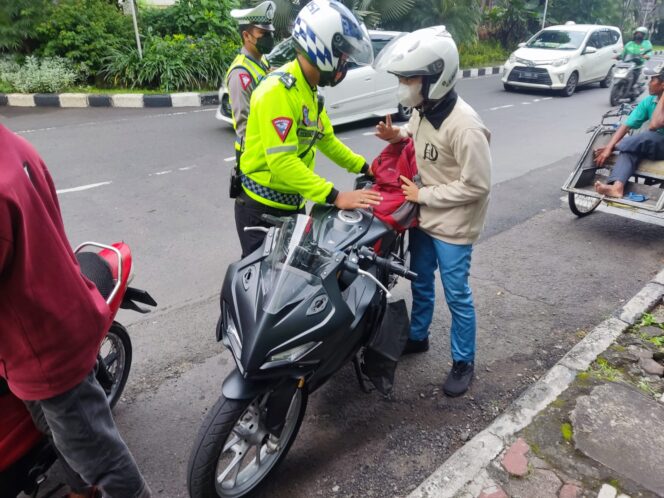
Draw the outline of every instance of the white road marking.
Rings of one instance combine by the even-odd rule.
[[[362,133],[362,136],[375,136],[376,132],[375,131],[372,131],[368,132]]]
[[[552,97],[546,97],[544,98],[540,99],[542,100],[551,100],[554,98]]]
[[[225,157],[224,162],[228,162],[235,161],[235,156],[231,156],[231,157],[226,158]]]
[[[533,103],[529,102],[523,102],[520,104],[525,105],[530,105]]]
[[[194,165],[190,166],[178,168],[179,171],[187,171],[193,169],[197,167],[197,165]]]
[[[159,176],[171,173],[173,171],[171,170],[164,170],[166,171],[162,171],[149,174],[149,176]]]
[[[56,129],[58,127],[48,127],[46,128],[42,128],[25,130],[17,132],[15,133],[18,134],[27,134],[44,131],[48,131]]]
[[[91,189],[110,184],[113,182],[108,181],[76,187],[65,189],[56,190],[56,194],[62,194],[87,190]]]
[[[514,107],[513,103],[508,105],[506,105],[494,107],[487,109],[490,111],[492,111]]]

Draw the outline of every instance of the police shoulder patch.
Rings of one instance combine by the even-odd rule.
[[[250,86],[252,82],[252,78],[249,74],[244,72],[240,72],[239,75],[240,82],[243,90],[245,90]]]
[[[283,143],[288,135],[293,123],[292,119],[285,117],[278,117],[272,120],[273,127]]]

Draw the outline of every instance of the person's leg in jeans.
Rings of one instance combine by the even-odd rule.
[[[81,383],[69,391],[53,398],[37,401],[42,411],[52,434],[54,443],[70,467],[88,483],[101,489],[104,497],[115,498],[149,498],[151,494],[131,454],[116,428],[105,393],[92,372]]]
[[[417,279],[411,283],[412,300],[411,323],[409,340],[403,353],[416,352],[422,352],[428,348],[429,327],[432,321],[435,302],[435,278],[434,274],[437,267],[436,255],[432,238],[421,230],[414,228],[409,231],[410,270],[418,274]]]
[[[596,183],[595,190],[599,193],[611,197],[623,197],[625,186],[638,167],[641,158],[657,160],[664,159],[664,135],[653,131],[646,131],[623,138],[615,147],[620,153],[608,179],[606,184]]]
[[[472,245],[455,245],[434,238],[434,244],[447,304],[451,314],[451,325],[450,336],[453,367],[443,387],[444,392],[451,396],[457,396],[464,393],[468,388],[473,375],[476,344],[476,316],[472,293],[469,284],[469,278],[472,250]]]
[[[44,415],[43,411],[39,402],[27,401],[25,404],[29,411],[35,425],[39,431],[49,438],[65,475],[65,482],[70,489],[75,495],[86,496],[94,496],[94,488],[86,483],[69,465],[57,448],[53,442],[52,434]]]

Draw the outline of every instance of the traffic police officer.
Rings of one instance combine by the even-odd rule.
[[[331,160],[353,173],[371,172],[364,158],[354,153],[335,136],[331,124],[318,93],[317,86],[334,86],[345,78],[348,60],[352,60],[359,65],[370,64],[373,59],[373,50],[367,31],[344,5],[335,0],[315,0],[305,5],[294,22],[293,37],[297,53],[297,58],[267,76],[252,95],[244,150],[241,163],[242,191],[236,200],[235,210],[236,224],[242,247],[243,258],[261,245],[265,233],[258,231],[243,231],[247,226],[269,226],[260,216],[265,213],[275,216],[282,216],[303,212],[306,200],[332,204],[341,209],[365,208],[379,204],[381,197],[377,192],[363,190],[339,192],[332,183],[314,173],[316,149],[320,149]]]
[[[229,92],[229,102],[231,107],[234,127],[236,133],[235,150],[238,163],[242,151],[251,94],[261,80],[268,72],[270,65],[264,54],[270,53],[274,45],[273,28],[272,22],[275,10],[275,4],[271,1],[265,1],[254,8],[246,9],[232,9],[230,15],[238,22],[243,45],[240,51],[228,69],[225,80],[226,86]]]

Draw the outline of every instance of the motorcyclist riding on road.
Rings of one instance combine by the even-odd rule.
[[[641,74],[641,68],[646,60],[650,59],[650,54],[653,48],[651,42],[647,38],[649,33],[646,27],[641,26],[636,29],[633,35],[633,39],[626,44],[622,54],[618,56],[618,59],[624,60],[627,56],[633,56],[632,60],[637,66],[635,77],[633,81],[633,85],[637,85]]]

